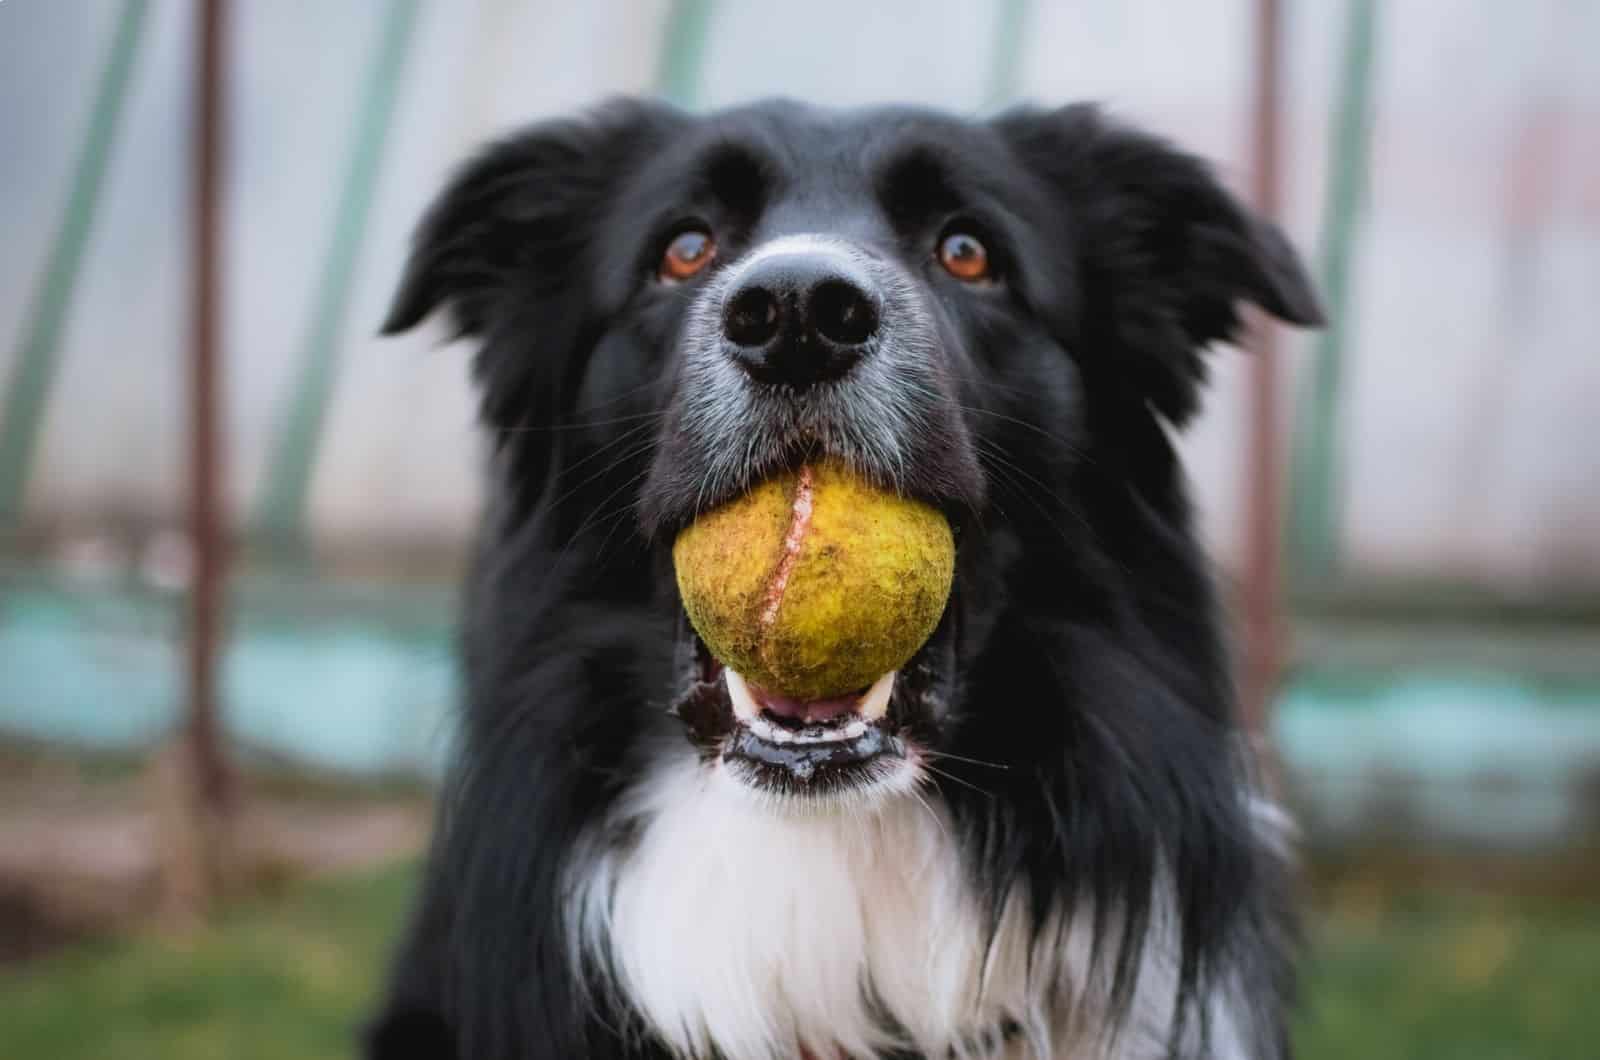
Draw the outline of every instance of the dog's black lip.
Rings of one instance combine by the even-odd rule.
[[[800,791],[834,790],[865,781],[874,761],[906,757],[908,741],[925,744],[934,740],[942,707],[948,702],[954,686],[955,623],[952,607],[926,644],[901,668],[885,717],[868,725],[865,734],[850,740],[778,743],[764,739],[737,721],[721,664],[716,662],[680,611],[676,652],[680,691],[668,711],[684,724],[686,736],[705,762],[725,759],[739,762],[743,768],[771,774],[774,788]]]
[[[862,735],[853,739],[818,743],[772,743],[758,736],[747,728],[738,725],[722,753],[725,758],[745,761],[777,770],[802,783],[826,782],[832,774],[840,774],[839,779],[852,767],[863,765],[883,756],[904,757],[904,742],[875,723],[868,726]]]
[[[683,722],[690,740],[704,755],[718,754],[724,741],[738,727],[725,684],[720,678],[712,681],[693,680],[667,711]]]

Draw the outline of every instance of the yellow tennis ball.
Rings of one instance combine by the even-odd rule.
[[[702,516],[679,535],[672,549],[678,585],[689,620],[716,658],[758,686],[807,702],[860,690],[906,662],[927,641],[943,613],[953,579],[954,545],[948,521],[934,507],[878,489],[839,464],[827,461],[767,480],[746,494]]]

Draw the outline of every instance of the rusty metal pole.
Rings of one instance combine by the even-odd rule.
[[[217,342],[220,304],[221,156],[223,145],[225,0],[200,0],[198,16],[191,236],[191,314],[189,393],[189,519],[194,558],[187,647],[188,679],[187,741],[201,796],[210,808],[226,808],[234,794],[218,717],[217,668],[226,546],[221,509],[222,446]]]
[[[1245,539],[1241,609],[1244,626],[1243,671],[1240,682],[1244,723],[1255,740],[1261,740],[1268,729],[1270,703],[1282,664],[1285,640],[1281,610],[1281,592],[1283,463],[1280,440],[1278,331],[1264,313],[1252,314],[1248,346],[1251,353]],[[1255,206],[1264,216],[1277,217],[1280,205],[1279,136],[1281,4],[1276,0],[1257,0],[1255,7],[1254,76],[1251,153],[1251,195]]]

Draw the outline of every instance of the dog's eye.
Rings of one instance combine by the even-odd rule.
[[[959,230],[946,235],[941,239],[937,253],[940,264],[952,276],[965,282],[982,282],[992,278],[989,254],[983,243],[971,234]]]
[[[690,279],[705,269],[715,257],[715,242],[709,232],[702,229],[687,229],[676,235],[666,247],[658,271],[658,279],[667,282],[680,282]]]

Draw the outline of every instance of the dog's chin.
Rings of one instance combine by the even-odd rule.
[[[913,789],[922,779],[926,754],[949,696],[953,651],[947,621],[909,662],[850,695],[802,704],[760,688],[717,660],[685,622],[679,639],[680,694],[673,708],[706,764],[773,809],[808,811],[860,806]]]

